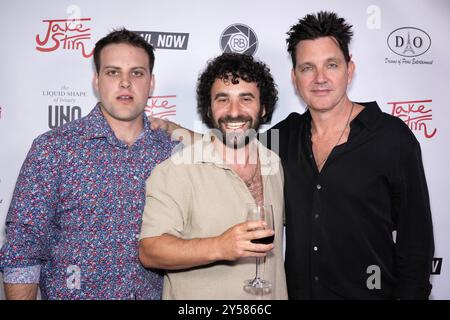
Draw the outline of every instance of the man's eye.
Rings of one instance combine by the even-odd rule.
[[[115,70],[110,70],[106,71],[106,74],[109,76],[114,76],[118,75],[118,72]]]
[[[301,72],[305,72],[313,70],[312,69],[312,67],[310,66],[303,66],[305,67],[301,67],[300,70]]]
[[[328,63],[328,68],[333,69],[337,68],[339,66],[335,63],[330,63],[329,65]]]
[[[140,77],[143,76],[143,72],[141,71],[134,71],[133,70],[132,75],[136,77]]]

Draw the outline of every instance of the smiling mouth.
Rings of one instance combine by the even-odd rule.
[[[229,130],[234,130],[243,129],[244,127],[247,123],[247,121],[242,121],[238,122],[228,122],[224,123],[225,128]]]

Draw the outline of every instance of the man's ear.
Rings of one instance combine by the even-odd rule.
[[[291,71],[291,79],[293,83],[296,83],[296,78],[295,71],[293,68]]]
[[[348,84],[350,84],[353,78],[354,73],[356,68],[356,66],[353,60],[350,60],[348,63]],[[351,59],[351,56],[350,57]]]
[[[267,114],[266,109],[267,108],[263,105],[261,106],[262,110],[261,117],[262,119],[265,118],[266,114]]]
[[[149,96],[151,96],[154,90],[155,86],[155,76],[152,72],[151,76],[150,85]]]
[[[98,79],[99,76],[97,72],[95,72],[94,75],[93,79],[93,83],[94,89],[98,92],[99,92]]]

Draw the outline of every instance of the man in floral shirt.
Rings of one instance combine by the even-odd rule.
[[[154,77],[152,73],[154,58],[153,48],[135,33],[122,29],[113,32],[97,42],[94,52],[94,60],[96,68],[95,85],[100,101],[86,117],[39,136],[34,142],[21,169],[6,221],[6,242],[0,252],[0,269],[3,273],[6,299],[35,299],[39,285],[43,299],[160,299],[162,280],[160,275],[142,267],[137,257],[137,247],[143,209],[145,201],[145,181],[155,166],[170,156],[174,144],[164,132],[152,130],[144,111],[149,94],[154,85]]]

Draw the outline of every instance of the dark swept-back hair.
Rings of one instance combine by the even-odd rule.
[[[333,12],[321,11],[316,14],[309,14],[299,20],[297,24],[293,25],[287,33],[288,37],[286,41],[288,46],[288,51],[291,56],[294,69],[296,65],[296,47],[299,42],[303,40],[314,40],[323,37],[333,37],[338,43],[347,63],[350,61],[350,58],[348,46],[354,33],[351,31],[352,25],[346,23],[345,19],[339,17]]]
[[[153,46],[146,42],[144,38],[137,34],[124,28],[120,28],[122,29],[115,30],[111,32],[106,36],[99,40],[96,44],[94,50],[94,63],[96,68],[97,74],[100,70],[100,54],[104,47],[111,44],[119,44],[123,43],[128,44],[135,47],[141,48],[145,50],[148,56],[149,60],[149,68],[152,73],[155,59],[154,50]]]
[[[239,79],[249,82],[255,82],[259,90],[261,108],[265,108],[266,113],[264,117],[260,119],[260,124],[262,124],[270,122],[278,97],[278,92],[269,68],[266,64],[253,58],[249,55],[234,53],[224,53],[208,62],[207,66],[198,78],[197,87],[197,110],[201,117],[203,122],[210,128],[214,128],[213,120],[210,115],[211,103],[211,90],[214,82],[217,78],[235,84],[239,83]]]

